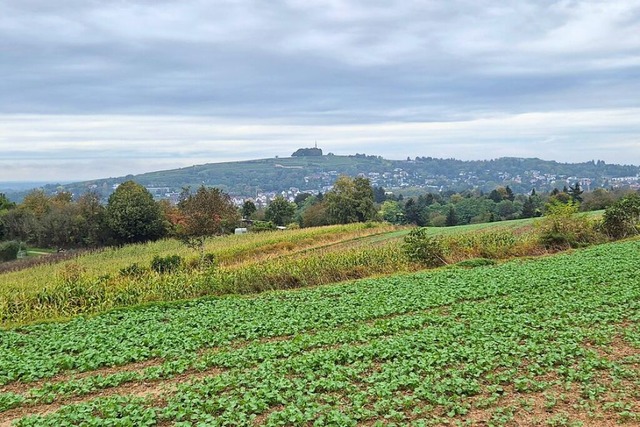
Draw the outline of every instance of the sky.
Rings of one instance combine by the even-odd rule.
[[[269,0],[1,0],[0,5],[0,181],[70,181],[125,175],[206,163],[290,155],[296,148],[317,146],[335,154],[367,153],[394,159],[423,156],[476,160],[511,156],[573,162],[605,159],[606,163],[640,164],[640,0],[592,1],[511,0],[397,0]]]

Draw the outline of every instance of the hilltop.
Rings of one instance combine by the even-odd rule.
[[[517,193],[525,193],[534,188],[538,191],[548,191],[578,182],[587,190],[603,187],[629,186],[633,188],[639,186],[640,166],[607,164],[601,160],[581,163],[562,163],[534,158],[519,158],[505,157],[492,160],[470,161],[424,157],[408,158],[404,160],[390,160],[377,156],[361,154],[344,156],[330,154],[321,156],[300,156],[205,164],[176,169],[88,181],[63,185],[47,185],[44,189],[52,192],[62,188],[77,195],[94,190],[106,198],[120,182],[131,179],[143,185],[159,197],[178,193],[182,187],[215,186],[235,196],[250,197],[262,192],[280,192],[294,189],[311,192],[325,192],[340,174],[355,176],[360,174],[370,179],[373,185],[400,192],[418,189],[424,191],[462,191],[470,189],[478,189],[488,192],[500,185],[508,185]]]

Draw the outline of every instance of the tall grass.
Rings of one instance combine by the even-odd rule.
[[[402,249],[402,239],[410,229],[381,225],[356,224],[210,239],[206,245],[206,252],[214,254],[216,262],[213,266],[198,264],[199,254],[176,241],[167,240],[143,245],[133,245],[78,257],[72,261],[0,275],[0,327],[65,318],[83,314],[92,314],[118,307],[154,302],[194,298],[209,295],[244,294],[277,289],[299,288],[376,275],[416,270],[424,267],[419,263],[411,260]],[[540,242],[536,229],[530,220],[489,225],[428,229],[429,233],[438,234],[445,248],[446,261],[450,264],[474,258],[504,259],[516,256],[533,255],[548,252]],[[152,258],[179,254],[186,262],[179,271],[161,275],[149,268]]]
[[[397,229],[391,226],[380,224],[351,224],[286,231],[226,236],[210,238],[206,242],[205,251],[214,255],[219,265],[231,265],[248,260],[278,256],[283,253],[289,253],[327,244],[386,232]],[[17,292],[34,288],[39,289],[51,285],[59,271],[63,270],[67,264],[80,263],[85,268],[87,276],[98,277],[115,273],[133,264],[148,266],[155,256],[178,255],[186,259],[198,257],[198,253],[173,238],[150,243],[128,245],[121,247],[105,249],[97,253],[82,254],[60,263],[41,265],[28,269],[0,274],[0,296],[8,292]]]
[[[354,248],[346,250],[319,250],[296,257],[287,257],[207,270],[185,270],[172,274],[159,274],[149,270],[138,276],[89,277],[79,264],[67,264],[64,273],[51,285],[35,291],[24,291],[0,300],[0,323],[5,326],[49,319],[56,319],[104,311],[112,308],[156,301],[165,301],[192,298],[208,295],[243,294],[278,289],[289,289],[330,283],[380,274],[411,270],[417,267],[408,262],[399,249],[397,241],[383,246]]]

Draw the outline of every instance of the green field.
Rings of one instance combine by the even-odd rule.
[[[293,291],[268,292],[256,296],[211,298],[115,311],[89,318],[78,317],[69,322],[29,326],[3,331],[0,336],[0,420],[0,425],[41,426],[82,425],[92,426],[167,425],[334,425],[541,425],[558,426],[640,424],[640,269],[640,240],[598,246],[570,253],[470,269],[452,267]]]

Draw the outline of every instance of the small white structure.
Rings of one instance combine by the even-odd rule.
[[[242,234],[246,234],[247,232],[247,228],[235,228],[234,233],[234,234],[238,235]]]

